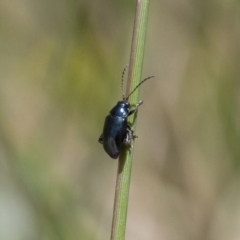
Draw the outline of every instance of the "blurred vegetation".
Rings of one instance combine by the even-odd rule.
[[[0,4],[0,190],[0,240],[39,239],[72,239],[101,240],[110,238],[110,233],[117,163],[109,158],[97,142],[102,130],[104,118],[110,109],[121,97],[120,85],[121,73],[129,58],[135,1],[57,1],[3,0]],[[145,84],[141,89],[141,99],[145,101],[138,114],[137,139],[135,149],[126,238],[139,240],[148,239],[192,239],[239,239],[240,199],[239,181],[240,171],[240,128],[239,124],[240,104],[239,90],[240,68],[240,6],[238,1],[198,1],[151,1],[143,77],[155,75],[155,79]]]

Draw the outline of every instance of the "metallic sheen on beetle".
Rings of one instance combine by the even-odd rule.
[[[124,68],[122,75],[122,95],[123,100],[117,102],[116,106],[114,106],[106,117],[103,129],[103,132],[100,137],[98,141],[102,144],[104,149],[109,156],[114,159],[118,158],[124,145],[131,148],[131,139],[136,137],[131,127],[127,121],[127,117],[133,114],[137,111],[139,106],[144,102],[140,101],[131,111],[130,108],[130,104],[128,101],[129,96],[144,82],[149,79],[153,77],[153,76],[147,78],[141,81],[125,99],[123,92],[123,82],[125,70],[127,69],[128,65]]]

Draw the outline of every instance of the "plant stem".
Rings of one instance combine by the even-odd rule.
[[[127,214],[128,201],[130,184],[131,172],[133,153],[133,148],[131,151],[128,149],[124,149],[121,154],[119,159],[117,176],[113,216],[111,236],[111,240],[125,240],[125,234]],[[141,80],[142,67],[143,63],[145,40],[146,36],[147,22],[148,16],[149,0],[137,0],[136,10],[134,24],[131,51],[130,57],[128,77],[127,88],[127,96]],[[139,100],[139,93],[140,87],[131,96],[129,102],[136,104]],[[136,118],[136,114],[128,118],[128,122],[132,125]]]

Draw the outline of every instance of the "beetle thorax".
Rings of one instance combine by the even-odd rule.
[[[116,106],[114,106],[110,112],[111,117],[112,116],[116,116],[126,118],[129,112],[130,104],[129,102],[125,101],[120,101],[118,102],[117,102]]]

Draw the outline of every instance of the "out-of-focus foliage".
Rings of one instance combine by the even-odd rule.
[[[129,58],[135,1],[58,1],[2,0],[0,4],[0,188],[0,240],[34,239],[63,240],[79,239],[88,240],[109,239],[110,233],[117,163],[106,155],[97,140],[102,130],[104,118],[112,106],[121,98],[120,85],[121,73]],[[156,75],[155,79],[141,86],[141,99],[145,100],[144,105],[139,109],[137,133],[139,137],[136,142],[135,149],[126,239],[139,240],[162,239],[167,240],[240,239],[239,221],[240,217],[239,163],[240,157],[240,96],[239,92],[240,74],[240,9],[238,1],[196,1],[163,1],[151,0],[143,76]]]

